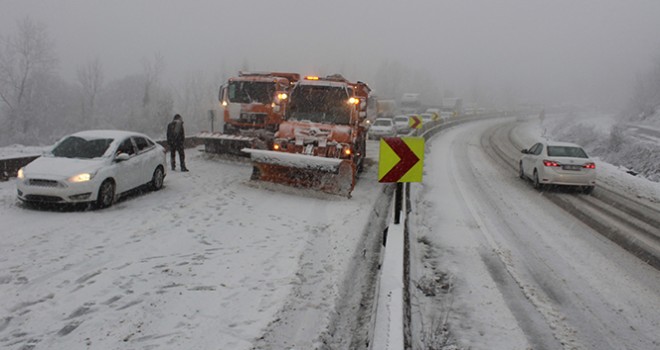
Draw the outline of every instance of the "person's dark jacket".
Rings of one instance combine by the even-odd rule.
[[[185,133],[183,123],[181,117],[177,115],[172,122],[169,123],[167,129],[167,141],[169,145],[174,146],[182,146],[184,142],[185,138]]]

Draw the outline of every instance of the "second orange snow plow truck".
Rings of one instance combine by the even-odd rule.
[[[296,73],[272,72],[239,72],[239,76],[230,78],[220,89],[219,98],[220,107],[224,121],[223,133],[211,132],[202,132],[198,136],[204,143],[206,152],[212,153],[231,154],[241,156],[250,156],[240,150],[244,148],[269,148],[272,143],[274,133],[282,120],[287,106],[288,94],[292,84],[300,80],[300,75]]]
[[[363,82],[351,83],[339,74],[323,78],[315,77],[306,77],[295,84],[291,90],[289,104],[283,121],[275,135],[271,150],[244,149],[251,154],[253,165],[252,179],[286,184],[298,187],[311,188],[321,191],[349,197],[355,185],[357,173],[362,170],[365,157],[367,106],[370,88]]]

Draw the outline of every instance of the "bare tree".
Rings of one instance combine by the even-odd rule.
[[[164,70],[164,58],[161,53],[156,53],[153,62],[143,58],[143,73],[145,81],[144,82],[144,92],[142,104],[143,108],[145,108],[152,102],[151,99],[153,98],[154,90],[157,89],[160,82],[160,78]]]
[[[214,80],[210,79],[206,73],[201,71],[197,71],[188,73],[182,82],[175,89],[176,102],[175,104],[177,112],[185,118],[190,131],[197,130],[209,130],[208,111],[216,108],[218,103],[217,98],[218,88],[222,82],[220,79]]]
[[[77,78],[81,88],[81,120],[83,125],[87,127],[91,126],[95,115],[99,97],[104,81],[104,76],[101,63],[98,57],[87,62],[83,65],[78,67],[77,72]]]
[[[165,66],[165,62],[162,54],[156,53],[153,61],[143,60],[143,72],[141,76],[143,87],[143,92],[141,104],[141,118],[129,120],[129,127],[146,132],[155,132],[161,129],[160,125],[171,118],[171,116],[174,100],[170,91],[162,86],[161,79]]]
[[[33,22],[31,18],[27,17],[18,22],[16,35],[3,38],[0,54],[0,97],[6,108],[5,112],[9,122],[9,130],[21,132],[24,136],[30,127],[30,109],[33,102],[39,98],[34,91],[37,84],[36,77],[50,74],[56,63],[53,45],[43,24]]]

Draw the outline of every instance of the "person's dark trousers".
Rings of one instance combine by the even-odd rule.
[[[182,145],[173,145],[170,147],[171,155],[171,166],[172,170],[175,170],[176,162],[176,158],[175,156],[178,151],[181,170],[184,171],[188,171],[185,164],[185,159],[184,146]]]

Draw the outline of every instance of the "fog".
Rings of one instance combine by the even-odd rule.
[[[480,98],[512,102],[603,104],[614,108],[629,98],[636,77],[649,68],[660,52],[660,0],[554,0],[390,1],[362,0],[306,1],[302,0],[252,1],[199,0],[191,1],[159,0],[119,1],[82,0],[0,0],[0,36],[9,36],[15,31],[17,21],[26,17],[45,25],[55,47],[60,75],[67,80],[75,80],[76,68],[94,58],[100,59],[107,81],[140,72],[143,60],[159,55],[164,58],[166,78],[174,85],[190,72],[228,76],[243,68],[261,71],[294,71],[304,74],[342,73],[349,79],[365,81],[385,94],[411,89],[427,89],[426,98],[434,98],[449,90],[469,101]],[[386,77],[393,69],[405,73],[396,79],[403,87],[392,89]]]

